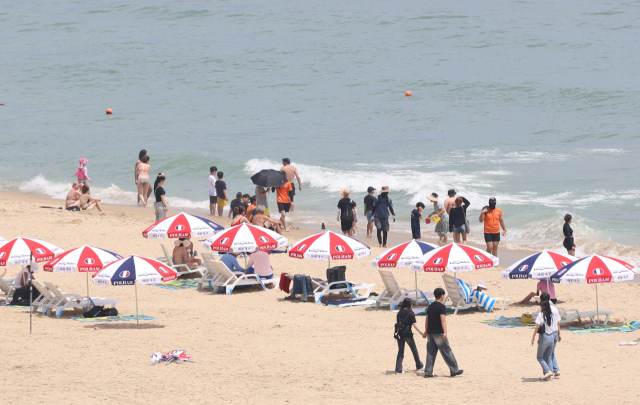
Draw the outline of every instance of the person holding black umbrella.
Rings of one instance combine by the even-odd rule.
[[[288,181],[285,173],[281,171],[269,169],[265,169],[255,174],[251,177],[252,182],[256,185],[255,191],[256,201],[256,205],[263,205],[265,209],[264,215],[268,217],[270,214],[268,202],[268,195],[272,190],[269,188],[275,187],[279,187]]]

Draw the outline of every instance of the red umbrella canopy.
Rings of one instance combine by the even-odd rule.
[[[63,252],[63,250],[47,242],[36,239],[18,237],[5,243],[0,246],[0,266],[13,265],[29,265],[32,254],[33,260],[37,263],[43,262],[51,260],[57,255]]]

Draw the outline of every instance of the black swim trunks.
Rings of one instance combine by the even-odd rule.
[[[499,242],[500,240],[500,234],[499,232],[497,233],[484,233],[485,242]]]
[[[280,212],[285,211],[283,212],[288,213],[290,210],[291,203],[281,203],[279,202],[277,203],[278,207],[278,211]]]

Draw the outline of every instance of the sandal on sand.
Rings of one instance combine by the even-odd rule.
[[[546,381],[550,379],[553,375],[554,374],[550,371],[549,371],[542,377],[540,377],[540,380]]]

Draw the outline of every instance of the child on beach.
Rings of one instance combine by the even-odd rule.
[[[422,214],[425,206],[422,202],[418,202],[415,209],[412,210],[411,215],[411,226],[412,236],[414,240],[420,240],[421,236],[420,229],[420,219],[422,219]]]
[[[93,181],[89,178],[88,174],[88,170],[86,166],[88,162],[89,161],[85,158],[81,158],[80,160],[79,158],[79,165],[77,170],[75,174],[78,178],[78,182],[82,183],[86,183],[88,181],[92,183]]]
[[[227,189],[226,183],[222,180],[224,175],[225,174],[221,171],[216,174],[218,179],[215,184],[216,191],[217,197],[217,204],[218,216],[222,216],[223,210],[228,200],[226,189]]]

